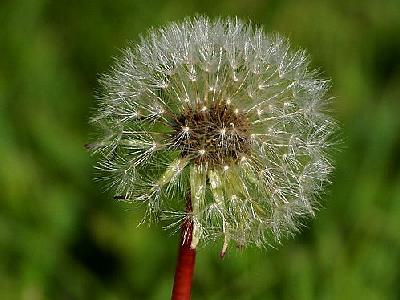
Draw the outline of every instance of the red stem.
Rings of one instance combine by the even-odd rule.
[[[192,238],[193,223],[188,217],[182,226],[180,243],[174,280],[174,284],[172,292],[171,300],[189,300],[191,293],[192,279],[194,270],[196,250],[190,247]],[[190,196],[187,203],[187,211],[189,212],[192,210],[191,205]]]

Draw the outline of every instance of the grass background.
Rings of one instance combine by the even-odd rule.
[[[128,205],[114,202],[92,179],[92,160],[83,147],[88,138],[89,130],[87,122],[91,110],[95,105],[93,95],[98,74],[106,72],[119,50],[147,29],[197,13],[213,16],[237,15],[263,25],[267,31],[278,31],[289,37],[294,45],[307,48],[312,57],[314,66],[320,66],[324,75],[332,79],[337,117],[343,124],[344,148],[337,156],[337,166],[330,192],[323,201],[324,207],[296,239],[287,240],[279,250],[262,251],[255,249],[229,252],[222,262],[218,256],[220,245],[199,250],[192,299],[400,299],[400,2],[396,0],[335,1],[299,0],[266,1],[256,0],[186,1],[182,0],[130,1],[115,0],[86,1],[2,0],[0,7],[0,299],[169,299],[176,256],[177,239],[156,226],[135,228],[141,216]]]

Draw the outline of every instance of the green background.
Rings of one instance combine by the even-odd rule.
[[[90,133],[87,121],[95,104],[93,95],[96,88],[98,74],[106,72],[120,49],[147,29],[197,13],[210,16],[237,15],[263,25],[267,31],[277,31],[289,37],[294,45],[308,49],[314,66],[319,66],[325,77],[332,79],[331,95],[336,97],[333,106],[342,125],[343,145],[336,158],[337,166],[330,191],[323,200],[321,210],[294,239],[286,240],[279,249],[230,251],[224,260],[219,259],[220,245],[199,249],[192,299],[400,299],[400,4],[399,0],[333,1],[316,1],[206,0],[195,2],[181,0],[135,1],[84,1],[2,0],[0,6],[0,299],[168,299],[171,289],[178,239],[156,226],[135,228],[141,216],[131,205],[115,202],[93,179],[93,160],[83,147]]]

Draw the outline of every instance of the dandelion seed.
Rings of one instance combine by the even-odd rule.
[[[193,248],[211,239],[219,239],[224,254],[229,244],[265,246],[297,231],[302,219],[314,214],[317,199],[323,191],[333,167],[328,154],[333,145],[332,138],[337,126],[335,120],[325,113],[328,101],[326,80],[316,79],[314,70],[309,70],[305,51],[291,51],[287,40],[276,34],[266,35],[261,28],[256,28],[237,19],[215,20],[199,17],[153,31],[136,46],[126,49],[110,73],[101,78],[104,91],[99,100],[99,110],[91,121],[100,131],[97,140],[90,143],[90,150],[99,156],[98,168],[103,171],[102,177],[115,192],[117,197],[147,205],[146,221],[165,219],[168,227],[190,221],[193,227],[190,233]],[[191,199],[191,210],[187,210],[187,197]]]

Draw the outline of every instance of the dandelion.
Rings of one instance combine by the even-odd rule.
[[[103,90],[100,96],[98,111],[91,121],[99,132],[89,149],[101,159],[96,168],[102,171],[101,177],[114,192],[117,199],[143,204],[146,208],[145,221],[165,221],[168,228],[182,228],[182,241],[180,258],[194,265],[195,248],[208,240],[221,240],[223,256],[231,243],[242,247],[252,245],[263,247],[297,231],[305,217],[314,215],[317,199],[323,191],[333,167],[328,156],[336,126],[336,121],[326,114],[328,101],[326,94],[329,82],[315,78],[317,73],[309,69],[307,56],[303,50],[290,50],[287,40],[276,34],[268,35],[260,28],[236,19],[219,19],[212,21],[203,16],[152,31],[136,45],[125,50],[110,73],[101,78]],[[175,283],[181,278],[191,278],[192,269],[178,268]]]

